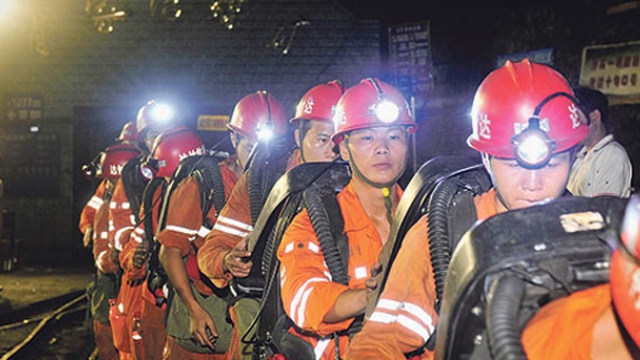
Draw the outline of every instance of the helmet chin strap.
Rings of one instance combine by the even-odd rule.
[[[373,187],[381,189],[381,193],[383,197],[387,214],[387,219],[390,224],[392,223],[392,202],[390,196],[390,187],[394,185],[397,182],[404,172],[404,168],[406,165],[406,161],[408,157],[408,152],[405,158],[404,164],[403,168],[395,178],[389,182],[385,183],[378,183],[370,180],[360,171],[358,167],[355,163],[349,147],[349,135],[345,133],[344,138],[345,146],[349,155],[349,163],[351,168],[357,176],[361,179],[367,184]]]

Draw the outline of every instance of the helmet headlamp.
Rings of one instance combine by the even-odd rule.
[[[164,123],[165,122],[169,121],[173,116],[173,110],[169,105],[160,103],[156,103],[156,104],[151,110],[151,117],[158,122]]]
[[[544,167],[549,161],[555,148],[555,142],[551,140],[546,132],[540,129],[538,117],[531,117],[528,126],[524,131],[513,137],[512,142],[514,149],[515,158],[520,166],[530,169]]]
[[[87,164],[82,165],[82,170],[84,174],[87,179],[90,179],[96,176],[99,176],[101,172],[100,159],[104,151],[101,151]]]
[[[159,164],[157,159],[150,157],[140,166],[140,171],[142,175],[145,179],[150,180],[154,179],[159,170]]]
[[[274,134],[274,130],[272,125],[269,123],[265,123],[263,124],[259,124],[256,129],[257,136],[259,141],[268,141],[272,138]]]
[[[519,165],[529,169],[540,168],[546,165],[552,156],[556,146],[556,142],[550,138],[548,134],[540,128],[540,113],[543,107],[552,100],[557,97],[565,97],[571,100],[575,105],[580,103],[571,95],[564,92],[556,92],[546,97],[537,105],[531,118],[529,119],[527,128],[513,137],[511,141],[514,148],[514,152],[515,158]]]
[[[394,123],[398,119],[400,114],[400,110],[397,105],[390,101],[385,99],[382,100],[373,106],[373,111],[377,119],[386,124]]]

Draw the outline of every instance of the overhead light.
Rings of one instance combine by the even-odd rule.
[[[181,17],[183,12],[182,7],[179,0],[150,0],[150,10],[152,16],[160,15],[166,19],[171,21],[175,21]]]
[[[212,17],[220,22],[225,27],[230,30],[234,29],[238,24],[237,18],[242,11],[242,7],[248,0],[215,0],[210,7]]]
[[[275,35],[267,46],[276,49],[284,48],[281,51],[283,55],[287,55],[290,50],[298,28],[311,25],[310,21],[301,19],[297,21],[291,26],[286,27],[282,26],[278,29]]]
[[[87,0],[85,8],[85,12],[93,22],[96,29],[99,33],[106,34],[111,34],[114,30],[114,23],[118,21],[125,21],[127,14],[126,9],[119,7],[109,0]]]

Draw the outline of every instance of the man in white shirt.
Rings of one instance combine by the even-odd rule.
[[[577,154],[577,158],[573,165],[571,174],[567,187],[570,192],[577,196],[586,196],[591,197],[601,195],[610,195],[624,197],[629,197],[631,192],[632,166],[625,148],[615,140],[612,134],[612,124],[610,123],[608,101],[605,95],[600,91],[584,87],[574,89],[576,97],[582,105],[590,120],[589,132],[583,143],[583,147]]]

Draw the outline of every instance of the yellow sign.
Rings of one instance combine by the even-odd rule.
[[[582,85],[597,89],[609,96],[610,104],[633,103],[640,103],[640,41],[626,43],[588,46],[583,49],[582,62],[580,78],[580,85]]]
[[[207,131],[227,131],[227,124],[229,121],[229,115],[199,115],[197,121],[197,129]]]

